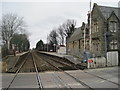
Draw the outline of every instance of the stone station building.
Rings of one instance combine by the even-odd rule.
[[[89,46],[90,36],[89,32],[90,24],[90,16],[88,13],[88,22],[87,24],[83,23],[81,27],[77,28],[74,32],[67,40],[66,46],[67,54],[70,54],[78,57],[82,60],[84,57],[84,51],[87,52],[89,52],[92,57],[90,58],[94,58],[99,59],[99,64],[101,61],[105,64],[100,66],[102,67],[107,65],[108,66],[120,65],[120,17],[119,12],[120,8],[116,7],[101,6],[94,3],[94,5],[91,14],[91,40],[92,38],[91,52]],[[95,61],[94,63],[96,63]]]

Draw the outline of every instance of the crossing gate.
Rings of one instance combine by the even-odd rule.
[[[117,51],[110,51],[108,52],[107,53],[107,66],[118,66],[119,60],[119,52]]]

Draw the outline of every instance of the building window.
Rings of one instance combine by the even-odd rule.
[[[110,32],[116,32],[117,30],[117,22],[113,21],[112,20],[109,24],[109,28]]]
[[[117,40],[112,40],[110,43],[109,47],[111,48],[109,49],[118,49]]]
[[[95,43],[92,43],[92,51],[94,51],[95,47]]]
[[[73,42],[73,50],[74,48],[74,40]]]
[[[68,43],[68,50],[70,47],[70,43]]]
[[[89,29],[86,29],[86,34],[89,34]]]
[[[114,43],[114,49],[118,49],[117,42],[117,40],[115,40]]]
[[[97,43],[96,46],[96,51],[99,51],[99,43]]]
[[[98,22],[94,22],[94,32],[98,32]]]
[[[79,50],[80,48],[80,39],[79,41]]]

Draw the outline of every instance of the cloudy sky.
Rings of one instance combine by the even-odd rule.
[[[41,39],[46,43],[46,39],[48,34],[49,34],[52,29],[57,28],[57,27],[68,19],[73,19],[77,21],[77,27],[81,26],[82,21],[83,22],[87,22],[87,14],[89,10],[89,0],[2,0],[2,3],[0,3],[0,11],[2,11],[2,14],[11,13],[16,13],[20,16],[25,18],[24,19],[28,27],[27,26],[27,30],[29,33],[29,38],[31,46],[31,48],[35,47],[36,43]],[[102,5],[109,6],[118,7],[118,4],[119,0],[92,0],[92,4],[95,3],[99,4],[97,5]]]

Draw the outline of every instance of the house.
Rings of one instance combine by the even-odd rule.
[[[66,54],[66,46],[64,45],[60,45],[58,46],[57,47],[57,53],[60,54]]]
[[[116,7],[101,6],[96,4],[96,2],[93,7],[92,13],[91,16],[91,25],[92,33],[91,31],[92,41],[92,50],[91,52],[97,57],[105,57],[107,60],[107,64],[111,64],[112,65],[114,61],[114,65],[117,65],[119,63],[120,59],[120,38],[119,40],[120,36],[120,17],[118,13],[119,13],[120,8]]]
[[[84,58],[84,52],[89,52],[93,58],[98,57],[100,62],[100,59],[104,60],[104,64],[107,63],[105,64],[113,65],[112,62],[115,62],[114,65],[120,64],[120,30],[120,15],[118,13],[120,9],[120,8],[116,7],[100,6],[95,3],[92,10],[91,15],[91,51],[89,47],[89,44],[90,36],[89,32],[90,24],[90,17],[88,14],[88,22],[87,24],[83,23],[81,27],[77,28],[71,36],[72,37],[67,38],[67,44],[66,42],[67,50],[67,54],[70,54],[78,57],[82,59]],[[101,57],[102,57],[101,59],[100,58]],[[114,58],[116,59],[113,59]]]
[[[85,35],[86,39],[86,47],[85,47],[88,51],[89,49],[89,37],[88,39],[89,35],[89,31],[88,27],[89,29],[88,24],[86,24],[83,22],[81,27],[75,29],[74,33],[68,38],[67,39],[66,48],[67,54],[70,54],[78,57],[82,59],[83,59],[84,49],[84,28],[86,31],[86,37]]]
[[[112,7],[100,6],[96,4],[94,4],[92,12],[92,35],[91,33],[92,39],[92,52],[96,54],[98,56],[104,56],[106,52],[105,53],[105,49],[107,49],[107,51],[112,50],[120,50],[120,42],[119,38],[120,30],[120,17],[118,15],[118,8],[117,8]],[[106,42],[107,46],[106,48],[105,44]]]

